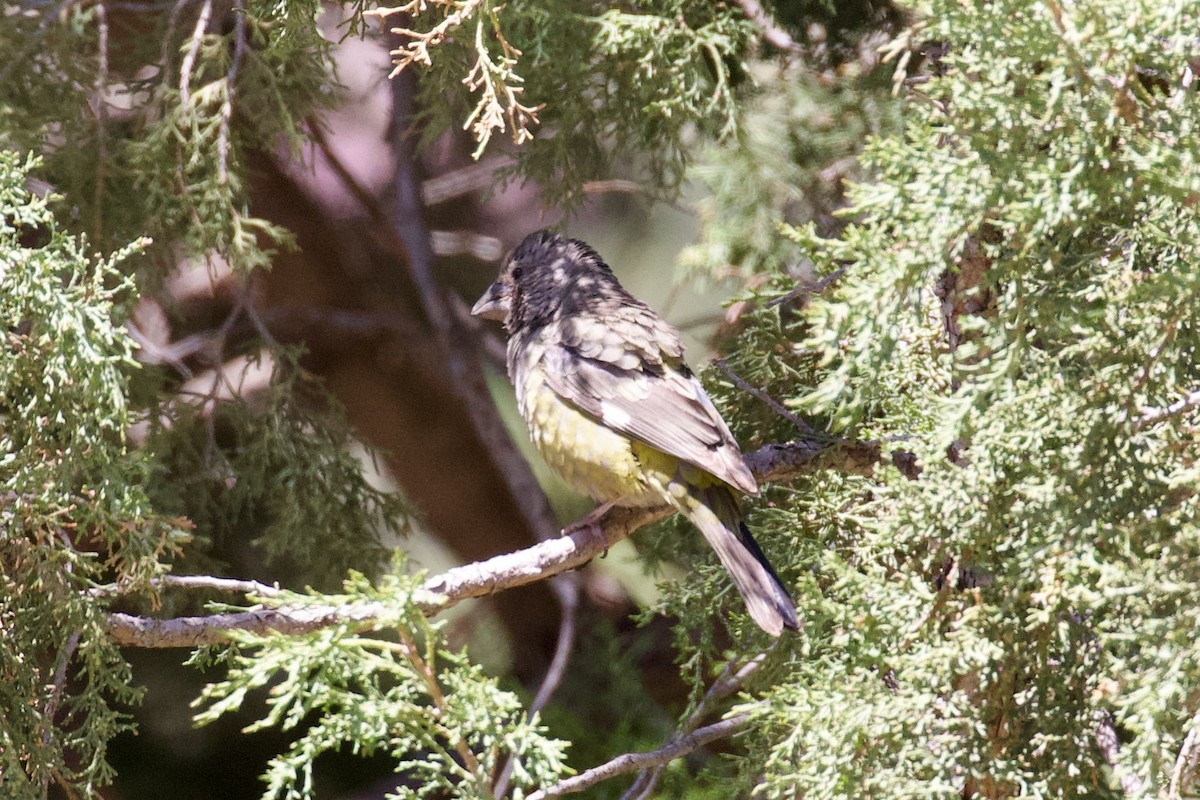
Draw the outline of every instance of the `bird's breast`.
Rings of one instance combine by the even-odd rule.
[[[607,427],[562,399],[546,384],[541,366],[521,371],[516,387],[520,410],[527,424],[532,442],[553,471],[572,489],[602,502],[610,501],[627,506],[653,506],[664,502],[660,482],[649,475],[639,456],[644,447],[637,446],[627,437]]]

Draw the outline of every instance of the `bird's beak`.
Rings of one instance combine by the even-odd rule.
[[[511,307],[510,295],[509,290],[498,282],[491,285],[473,307],[471,313],[482,318],[504,321],[508,315]]]

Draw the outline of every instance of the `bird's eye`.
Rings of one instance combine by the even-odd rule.
[[[520,280],[524,272],[523,268],[519,267],[515,267],[512,271],[512,276],[513,280]]]

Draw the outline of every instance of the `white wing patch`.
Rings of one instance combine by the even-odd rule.
[[[600,403],[601,418],[605,424],[613,426],[620,429],[627,429],[630,425],[632,421],[631,415],[625,410],[610,401],[605,400]]]

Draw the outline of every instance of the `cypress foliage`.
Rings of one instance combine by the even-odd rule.
[[[1195,762],[1197,661],[1197,394],[1197,168],[1196,107],[1189,80],[1196,55],[1196,7],[1149,5],[1119,12],[1112,4],[927,3],[907,40],[938,56],[912,81],[902,134],[872,139],[863,159],[873,178],[853,191],[852,224],[835,240],[820,239],[813,225],[790,231],[823,275],[845,274],[805,308],[755,317],[753,334],[805,352],[817,372],[785,374],[777,357],[740,354],[744,375],[847,435],[884,438],[918,455],[919,481],[892,472],[874,486],[821,481],[785,495],[761,524],[789,541],[779,551],[803,552],[810,625],[762,710],[757,751],[744,762],[767,796],[956,796],[1097,796],[1186,791]],[[781,299],[792,287],[782,280],[755,300]]]
[[[647,561],[683,562],[688,579],[665,583],[658,608],[676,615],[674,652],[698,711],[718,674],[765,654],[719,711],[749,715],[729,758],[711,760],[696,774],[677,761],[659,784],[662,796],[865,797],[1073,797],[1193,794],[1200,732],[1200,545],[1197,410],[1200,406],[1197,113],[1192,83],[1200,9],[1189,3],[922,2],[885,54],[895,67],[894,100],[883,67],[822,63],[801,5],[778,9],[810,61],[780,66],[741,7],[656,0],[621,10],[556,0],[508,2],[410,2],[404,22],[429,45],[400,55],[421,72],[420,103],[429,132],[466,123],[484,153],[502,132],[516,140],[511,176],[542,181],[549,199],[569,205],[620,156],[667,195],[687,176],[707,186],[701,239],[682,259],[689,274],[738,278],[744,288],[724,368],[704,373],[715,400],[746,448],[795,438],[879,440],[886,456],[871,477],[830,472],[767,488],[748,520],[801,606],[805,630],[774,645],[748,621],[712,558],[676,520],[638,537]],[[88,796],[112,779],[106,746],[129,722],[117,709],[140,695],[105,623],[118,594],[159,602],[153,579],[188,565],[219,571],[206,546],[256,515],[266,559],[297,558],[304,578],[340,592],[275,593],[254,600],[291,609],[374,603],[389,610],[367,626],[336,625],[294,637],[237,634],[230,648],[202,649],[194,660],[221,670],[198,701],[200,723],[267,701],[258,724],[294,735],[294,745],[264,768],[268,797],[314,797],[313,765],[323,753],[386,754],[405,778],[398,796],[487,797],[512,753],[510,795],[523,798],[578,769],[561,735],[588,736],[587,725],[527,718],[520,697],[472,664],[421,611],[419,583],[383,566],[380,524],[407,525],[404,501],[370,486],[344,448],[348,434],[336,413],[314,412],[293,353],[275,347],[276,380],[262,407],[228,404],[215,424],[170,401],[177,386],[164,375],[137,367],[124,321],[140,289],[157,286],[176,257],[221,258],[243,271],[265,266],[288,233],[248,214],[246,156],[257,148],[297,147],[336,86],[313,3],[238,3],[222,33],[193,37],[170,12],[154,15],[138,52],[105,53],[111,22],[102,4],[28,5],[0,25],[0,184],[0,314],[7,337],[0,363],[0,795],[45,798],[53,785]],[[825,170],[859,179],[846,199]],[[94,96],[136,95],[128,114]],[[784,414],[745,390],[746,383],[784,405]],[[624,744],[645,750],[645,725]],[[123,70],[156,62],[154,75]],[[31,192],[43,180],[59,195]]]

